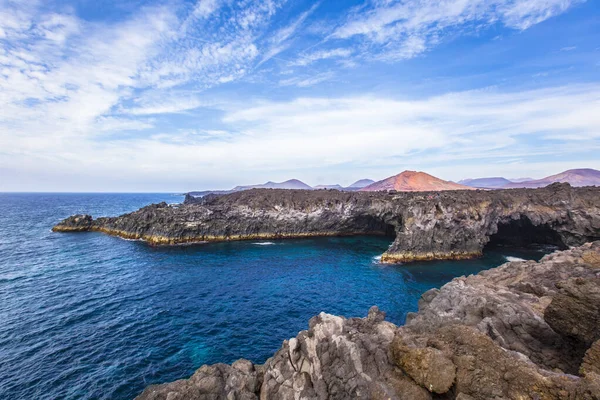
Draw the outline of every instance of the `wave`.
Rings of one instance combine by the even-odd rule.
[[[521,261],[526,261],[525,259],[517,257],[511,256],[504,256],[506,260],[510,262]]]
[[[276,243],[272,242],[266,241],[268,242],[256,242],[252,244],[264,246],[270,245],[274,245]]]

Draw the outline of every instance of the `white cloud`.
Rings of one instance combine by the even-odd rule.
[[[167,114],[180,113],[198,108],[202,106],[202,102],[196,99],[191,98],[187,99],[175,99],[172,101],[159,102],[143,107],[135,107],[122,111],[126,114],[133,115],[146,115]]]
[[[148,115],[180,113],[208,105],[208,103],[201,101],[197,94],[182,91],[168,90],[158,90],[158,91],[146,93],[144,95],[134,98],[132,106],[120,109],[119,112],[123,114],[138,116]]]
[[[165,43],[160,53],[146,65],[140,76],[143,84],[157,88],[166,88],[180,86],[191,81],[201,87],[206,88],[238,79],[246,75],[261,54],[258,45],[259,40],[283,0],[274,0],[250,2],[224,2],[216,0],[200,0],[184,22],[178,27],[169,41]],[[265,54],[273,50],[264,50]]]
[[[142,130],[154,128],[154,124],[150,121],[145,121],[122,118],[110,117],[99,117],[96,122],[96,128],[101,131],[115,132],[116,131],[137,131]]]
[[[2,46],[0,52],[0,122],[0,134],[10,136],[20,135],[26,138],[34,133],[58,136],[74,136],[93,133],[95,124],[138,85],[136,78],[142,66],[152,55],[156,45],[168,31],[175,18],[168,9],[156,8],[140,14],[135,18],[117,26],[88,25],[71,15],[46,14],[33,12],[28,15],[31,20],[14,33],[16,37],[9,46]]]
[[[441,163],[475,163],[486,168],[504,160],[526,168],[534,154],[549,157],[599,149],[600,122],[597,111],[600,107],[600,87],[592,84],[532,91],[503,93],[493,89],[454,93],[417,100],[381,97],[376,95],[346,97],[341,94],[327,98],[299,98],[289,101],[256,102],[243,90],[224,95],[219,102],[207,100],[206,89],[246,77],[261,62],[292,46],[316,5],[279,30],[270,29],[272,17],[282,5],[279,1],[245,2],[202,0],[182,10],[166,7],[148,7],[119,22],[90,23],[69,12],[45,12],[42,2],[0,0],[0,171],[20,171],[29,178],[16,181],[0,181],[0,191],[29,183],[31,191],[38,182],[64,182],[63,176],[73,177],[73,182],[102,181],[108,190],[112,182],[195,182],[199,179],[245,182],[243,177],[281,179],[280,170],[330,170],[340,165],[356,164],[358,178],[364,168],[379,172],[405,165],[435,166]],[[412,58],[439,41],[444,29],[472,23],[487,25],[497,21],[520,30],[567,9],[574,2],[547,0],[524,4],[521,0],[487,2],[471,0],[434,2],[426,0],[418,10],[413,3],[377,2],[377,8],[354,13],[334,34],[339,40],[367,38],[352,48],[327,43],[327,49],[307,49],[284,67],[309,67],[316,71],[270,77],[271,88],[288,87],[287,99],[294,97],[293,87],[306,88],[334,79],[335,70],[318,70],[320,59],[350,65],[372,49],[371,57],[392,60]],[[160,115],[185,113],[185,125],[162,128]],[[546,138],[554,142],[531,145],[528,137]],[[197,122],[193,117],[198,108],[211,117]],[[78,186],[56,188],[77,191]],[[263,77],[272,72],[263,69]]]
[[[352,55],[353,51],[351,49],[337,48],[333,48],[335,49],[315,51],[314,52],[302,55],[296,60],[290,63],[290,66],[306,66],[311,64],[317,61],[328,59],[337,58],[346,58]]]
[[[511,28],[523,30],[554,16],[564,13],[568,8],[585,0],[426,0],[418,2],[400,1],[384,1],[376,4],[371,10],[364,6],[356,9],[345,22],[334,31],[330,38],[339,39],[346,39],[358,36],[362,37],[374,44],[382,46],[380,58],[397,60],[411,58],[421,53],[438,42],[444,31],[451,29],[463,29],[468,24],[482,26],[500,23]]]
[[[289,86],[306,87],[313,86],[320,83],[327,81],[333,78],[335,74],[331,72],[325,72],[306,77],[302,76],[297,76],[287,79],[283,79],[278,83],[282,86]]]
[[[131,19],[112,23],[89,23],[69,13],[45,12],[43,3],[0,0],[0,31],[6,40],[0,43],[0,135],[15,136],[30,137],[34,133],[73,137],[107,131],[109,127],[125,129],[149,128],[150,124],[110,120],[114,112],[136,116],[181,112],[203,106],[198,98],[168,88],[192,81],[205,87],[238,79],[246,73],[250,62],[258,56],[259,52],[254,41],[278,7],[275,1],[256,2],[244,8],[232,8],[226,16],[219,13],[224,4],[214,0],[198,1],[182,23],[177,17],[181,10],[164,7],[146,7],[139,10]],[[215,18],[224,23],[221,30],[212,29]],[[208,35],[204,41],[196,36],[204,33]],[[150,97],[142,92],[154,93]]]
[[[225,182],[253,181],[262,177],[284,178],[281,171],[293,169],[293,174],[309,180],[317,178],[311,170],[318,170],[318,176],[340,165],[355,165],[344,169],[346,175],[363,176],[369,170],[374,178],[380,178],[393,171],[412,168],[440,171],[440,164],[452,164],[455,170],[443,172],[441,177],[458,179],[457,172],[471,170],[470,176],[494,169],[495,174],[511,173],[537,171],[535,156],[544,156],[545,160],[570,155],[581,161],[582,149],[593,154],[600,151],[600,87],[596,85],[579,85],[521,92],[502,92],[492,89],[453,93],[420,100],[397,99],[368,96],[344,98],[299,98],[293,101],[256,103],[226,111],[219,129],[206,128],[184,131],[167,130],[155,135],[99,142],[85,137],[65,138],[37,135],[35,140],[15,140],[0,136],[0,147],[14,156],[3,156],[0,168],[8,169],[17,158],[24,169],[48,168],[48,164],[57,175],[74,168],[81,174],[129,181],[153,178],[152,182],[171,182],[174,175],[181,181],[201,183],[204,175]],[[598,159],[585,165],[598,168]],[[559,142],[547,143],[542,137],[553,138]],[[546,172],[556,172],[547,161]],[[577,136],[577,142],[571,141],[572,134]],[[28,162],[21,157],[26,154]]]
[[[512,1],[499,1],[497,5],[499,16],[504,24],[510,27],[523,30],[554,16],[558,15],[564,12],[573,5],[587,0],[514,0]]]
[[[269,42],[268,47],[259,64],[262,64],[284,51],[290,46],[290,41],[293,35],[304,22],[316,9],[321,3],[316,3],[308,10],[304,12],[290,24],[280,29],[273,34],[268,42]]]
[[[192,16],[196,18],[207,18],[217,10],[221,5],[219,0],[199,0],[196,4],[192,13]]]

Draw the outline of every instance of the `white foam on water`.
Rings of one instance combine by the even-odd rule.
[[[517,257],[509,256],[505,256],[505,259],[510,262],[521,261],[526,261],[525,259]]]
[[[268,242],[269,241],[265,242],[256,242],[252,244],[264,246],[270,245],[274,245],[276,243],[272,242]]]
[[[380,264],[381,262],[381,260],[382,256],[380,255],[376,256],[375,255],[372,259],[374,264]]]

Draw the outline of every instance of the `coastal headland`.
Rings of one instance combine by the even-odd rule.
[[[294,238],[328,236],[373,235],[390,236],[391,245],[380,260],[388,263],[443,259],[461,259],[479,257],[487,246],[500,245],[520,246],[534,243],[554,245],[562,249],[600,239],[600,187],[572,187],[568,184],[556,183],[540,189],[516,189],[492,191],[476,190],[432,192],[345,192],[334,190],[317,190],[254,189],[223,195],[209,195],[202,197],[187,195],[183,204],[153,204],[122,216],[93,218],[88,215],[74,215],[60,222],[52,228],[56,232],[74,232],[97,231],[124,238],[144,240],[151,245],[176,245],[220,241]]]

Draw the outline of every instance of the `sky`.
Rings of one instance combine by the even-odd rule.
[[[375,0],[367,1],[133,0],[0,0],[0,191],[171,192],[220,188],[297,178],[309,184],[348,184],[363,178],[379,180],[406,170],[422,170],[446,180],[492,176],[539,178],[571,168],[600,168],[600,2],[592,0]]]

